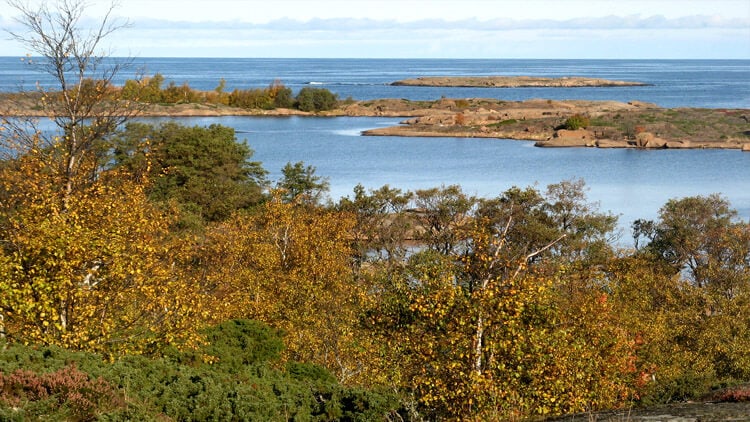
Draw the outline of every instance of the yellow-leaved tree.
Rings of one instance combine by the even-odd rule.
[[[53,344],[73,348],[99,351],[111,354],[148,351],[159,345],[196,341],[196,331],[205,317],[202,297],[195,286],[182,278],[173,263],[185,254],[182,243],[172,239],[168,230],[172,219],[148,201],[141,185],[130,182],[118,172],[103,173],[99,179],[61,201],[60,179],[47,171],[46,164],[33,156],[25,156],[11,162],[5,162],[0,177],[0,237],[2,244],[0,251],[0,309],[5,319],[5,333],[9,339],[29,343]]]
[[[13,0],[7,3],[18,11],[18,30],[11,32],[12,37],[30,50],[31,64],[52,77],[53,85],[39,84],[36,91],[22,94],[21,117],[34,105],[52,124],[45,127],[37,120],[12,116],[20,110],[5,110],[0,138],[0,320],[3,335],[15,341],[58,345],[113,354],[148,351],[165,344],[178,344],[195,342],[205,314],[200,287],[183,279],[176,264],[185,254],[182,244],[171,237],[168,229],[172,219],[148,201],[143,184],[132,182],[133,178],[109,167],[109,138],[121,123],[138,111],[131,103],[119,100],[110,83],[123,66],[102,53],[104,38],[122,26],[110,20],[111,7],[99,24],[91,28],[83,17],[85,3],[77,0],[42,2],[35,6]]]
[[[251,214],[239,213],[222,223],[210,227],[207,232],[205,243],[194,268],[212,289],[221,305],[214,312],[222,318],[252,318],[283,330],[287,347],[287,357],[294,360],[318,363],[328,368],[342,381],[351,381],[358,376],[362,368],[358,350],[356,330],[358,302],[364,291],[352,282],[350,262],[351,250],[349,235],[354,223],[353,215],[344,212],[332,211],[297,203],[286,203],[278,194]]]
[[[480,202],[477,213],[473,204],[462,205],[462,217],[439,226],[439,241],[413,252],[398,270],[379,271],[377,265],[362,270],[374,272],[364,320],[381,347],[371,360],[374,379],[400,390],[417,416],[430,419],[461,418],[484,420],[508,420],[619,406],[628,402],[635,392],[632,381],[636,374],[635,343],[629,331],[620,328],[608,296],[591,264],[608,256],[595,244],[608,229],[610,217],[582,207],[583,195],[565,195],[572,198],[563,218],[558,206],[560,195],[540,196],[536,191],[513,189],[496,200]],[[425,213],[439,215],[445,208],[463,195],[456,189],[432,203],[425,203]],[[580,220],[601,222],[601,225],[584,225]],[[570,185],[573,194],[580,186]]]

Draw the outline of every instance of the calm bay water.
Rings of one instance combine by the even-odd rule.
[[[573,148],[550,149],[534,147],[532,142],[494,139],[372,137],[360,136],[360,130],[398,124],[398,119],[391,118],[243,117],[222,117],[218,118],[184,118],[180,122],[190,125],[205,125],[217,123],[233,127],[238,131],[238,138],[246,140],[255,152],[253,159],[261,161],[274,181],[281,177],[280,169],[288,162],[302,161],[316,167],[317,174],[330,178],[332,199],[352,195],[352,188],[359,183],[368,188],[378,188],[384,185],[409,190],[456,184],[461,185],[465,192],[485,197],[493,197],[513,186],[523,187],[536,185],[540,189],[563,180],[583,178],[589,188],[589,198],[600,203],[600,209],[620,215],[622,228],[627,228],[636,218],[655,218],[660,207],[671,198],[722,192],[745,219],[750,218],[750,154],[734,150],[664,150],[654,151],[615,149]],[[148,119],[155,122],[165,119]]]
[[[181,123],[189,125],[222,124],[236,128],[239,139],[245,139],[255,151],[254,159],[260,161],[276,180],[286,162],[302,161],[316,167],[318,174],[329,178],[333,200],[352,194],[352,188],[359,183],[370,189],[386,185],[408,190],[460,183],[466,192],[490,198],[511,187],[535,185],[541,189],[565,179],[583,178],[590,189],[589,198],[600,203],[601,209],[621,215],[621,226],[625,228],[636,218],[655,218],[660,207],[670,198],[717,193],[725,195],[745,219],[750,218],[750,154],[732,150],[653,151],[590,149],[539,149],[528,142],[491,139],[360,137],[361,130],[398,124],[399,119],[385,118],[228,117],[214,118],[180,118]],[[380,98],[437,99],[443,96],[457,98],[476,97],[518,100],[533,98],[644,101],[667,107],[750,108],[750,61],[568,60],[448,60],[278,59],[183,59],[151,58],[135,60],[149,75],[158,72],[177,83],[187,82],[196,89],[213,89],[223,77],[228,89],[264,87],[276,79],[295,90],[311,85],[325,87],[341,96],[362,100]],[[639,81],[652,84],[644,87],[592,88],[530,88],[520,89],[393,87],[387,84],[402,78],[432,75],[501,75],[580,76]],[[14,58],[0,58],[0,92],[17,90],[21,82],[28,90],[38,81],[43,85],[50,82]]]

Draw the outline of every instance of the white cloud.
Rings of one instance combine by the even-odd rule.
[[[628,1],[599,0],[519,1],[478,0],[456,1],[396,0],[298,1],[265,2],[220,0],[207,9],[204,2],[188,0],[182,9],[169,13],[153,13],[170,18],[139,18],[136,9],[122,9],[132,15],[132,27],[114,34],[110,41],[117,47],[116,53],[157,56],[326,57],[420,57],[491,58],[750,58],[750,1],[742,0]],[[257,5],[258,14],[236,13],[227,18],[226,11],[241,4],[250,11]],[[0,51],[17,55],[25,53],[12,43],[0,41]],[[152,0],[152,13],[175,3],[165,0]],[[351,4],[366,5],[371,13],[367,16],[352,9]],[[203,4],[204,16],[187,13],[199,3]],[[329,8],[317,11],[312,7],[323,3]],[[146,1],[127,1],[128,7]],[[0,17],[0,23],[7,27],[10,23]],[[341,6],[340,10],[329,9],[332,4]]]
[[[134,25],[138,29],[163,29],[170,28],[193,29],[246,29],[263,29],[279,31],[319,31],[358,32],[389,29],[408,30],[426,29],[441,30],[453,30],[496,31],[518,29],[548,29],[552,28],[579,29],[608,29],[613,30],[634,28],[665,29],[696,29],[713,28],[736,29],[750,29],[750,17],[727,18],[717,16],[697,15],[674,18],[667,18],[661,15],[643,17],[639,15],[621,16],[609,15],[604,17],[588,18],[576,18],[563,20],[541,19],[518,19],[500,18],[485,20],[474,18],[457,20],[439,19],[423,19],[403,23],[393,20],[378,20],[366,18],[316,18],[308,20],[299,20],[284,18],[265,23],[249,23],[236,20],[230,21],[204,21],[200,22],[184,21],[175,21],[160,19],[141,19]]]

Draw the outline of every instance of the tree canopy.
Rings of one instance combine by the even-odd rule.
[[[140,123],[131,123],[113,139],[114,166],[123,166],[140,179],[148,179],[150,183],[147,192],[151,198],[157,201],[175,200],[184,211],[206,221],[218,221],[226,218],[233,212],[251,207],[261,202],[266,184],[266,171],[259,162],[250,161],[253,153],[246,143],[238,142],[233,128],[214,124],[208,127],[186,127],[173,122],[169,122],[156,126]]]
[[[0,419],[47,417],[78,420],[109,419],[448,420],[519,420],[704,397],[723,387],[746,385],[750,379],[750,226],[719,194],[668,200],[655,221],[639,220],[634,226],[635,249],[616,244],[616,217],[588,200],[583,180],[562,181],[545,187],[510,187],[493,198],[477,198],[452,185],[407,192],[388,186],[369,190],[357,185],[351,198],[325,202],[329,182],[304,162],[288,163],[270,193],[265,171],[231,127],[132,124],[117,126],[129,114],[113,111],[122,104],[106,78],[88,78],[101,62],[92,50],[113,28],[106,17],[99,31],[88,35],[77,28],[83,4],[68,0],[35,10],[11,0],[31,34],[15,36],[42,56],[60,84],[56,91],[42,91],[39,97],[60,131],[54,135],[8,121],[2,125],[2,147],[12,148],[0,161]],[[188,92],[174,84],[161,91],[159,79],[127,87],[140,95],[152,88],[177,97]],[[280,101],[290,101],[287,89],[271,86]],[[221,85],[212,95],[228,98]]]

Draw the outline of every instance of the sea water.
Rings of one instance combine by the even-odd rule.
[[[186,125],[222,124],[236,128],[239,139],[247,142],[255,152],[253,159],[261,161],[273,180],[281,177],[280,170],[286,163],[301,161],[316,167],[318,175],[329,178],[333,201],[351,194],[356,183],[374,189],[386,184],[406,191],[458,183],[467,193],[490,198],[513,186],[545,188],[547,184],[581,178],[587,183],[589,199],[599,203],[600,209],[620,216],[620,227],[627,228],[636,218],[656,218],[659,208],[670,198],[717,193],[724,195],[746,220],[750,217],[750,153],[733,150],[639,150],[582,148],[560,149],[534,148],[531,142],[492,139],[360,137],[361,130],[398,124],[398,118],[233,117],[177,118]],[[222,59],[150,58],[134,60],[134,67],[144,68],[147,74],[162,73],[169,82],[186,83],[197,89],[214,89],[223,78],[228,90],[264,87],[278,79],[295,91],[307,86],[326,87],[343,98],[363,100],[378,98],[438,99],[474,97],[519,100],[533,98],[644,101],[668,107],[750,108],[750,60],[414,60],[354,59]],[[580,76],[645,82],[647,87],[589,88],[446,88],[390,86],[391,82],[404,78],[441,75],[489,75]],[[16,58],[0,58],[0,90],[9,91],[52,83]],[[135,76],[124,72],[122,80]]]
[[[152,75],[160,72],[165,78],[165,83],[188,84],[195,89],[210,90],[217,88],[221,79],[226,80],[226,90],[266,87],[277,80],[296,91],[305,86],[325,87],[338,94],[341,99],[369,100],[379,98],[405,98],[415,100],[434,100],[442,97],[457,98],[494,98],[514,101],[533,98],[644,101],[668,107],[750,108],[750,60],[604,60],[454,59],[275,59],[249,58],[132,58],[111,60],[130,63],[114,82],[120,84],[141,74]],[[463,88],[390,86],[391,82],[407,78],[445,75],[485,76],[492,75],[516,76],[521,75],[549,77],[578,76],[643,82],[650,85],[640,87],[579,88]],[[20,88],[33,89],[37,83],[48,87],[53,81],[25,58],[0,57],[0,92],[14,91]]]

